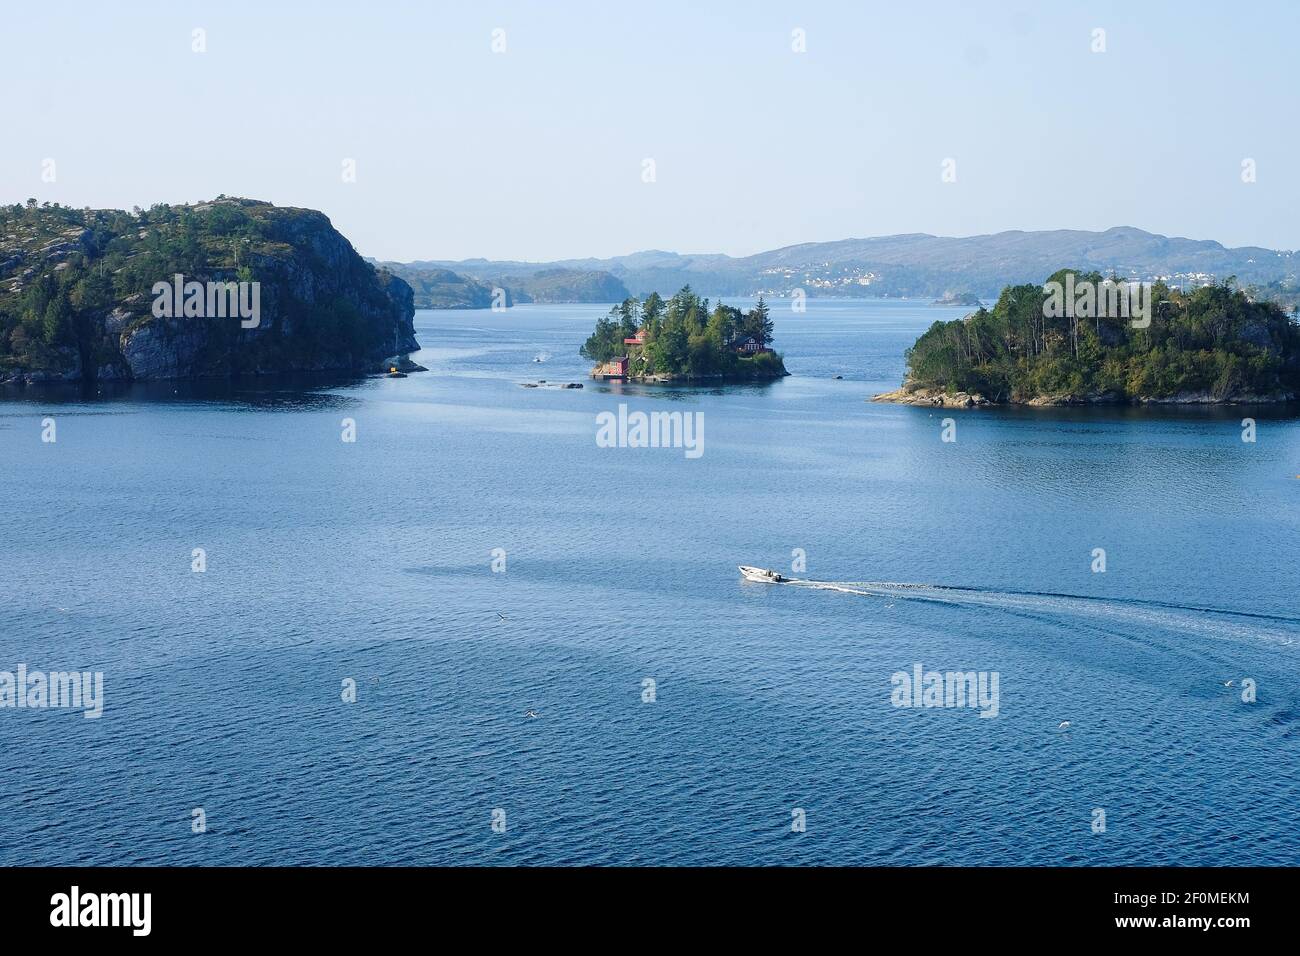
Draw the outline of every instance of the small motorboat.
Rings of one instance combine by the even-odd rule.
[[[755,567],[754,566],[738,566],[741,573],[746,580],[762,583],[783,583],[789,580],[777,572],[771,570]]]

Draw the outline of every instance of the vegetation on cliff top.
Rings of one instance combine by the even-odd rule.
[[[585,358],[600,363],[627,355],[629,376],[668,375],[681,377],[776,378],[787,374],[780,356],[768,348],[775,330],[768,307],[760,297],[755,307],[747,312],[720,302],[711,308],[708,300],[696,296],[688,285],[666,301],[653,292],[643,301],[629,297],[601,318],[579,352]],[[623,340],[636,337],[641,333],[642,343],[629,345]]]
[[[259,282],[263,315],[259,328],[244,330],[238,322],[191,319],[183,331],[201,346],[178,375],[199,375],[273,371],[277,369],[358,367],[378,356],[394,354],[394,343],[409,340],[409,288],[364,262],[322,213],[220,196],[215,201],[193,205],[159,205],[133,211],[77,209],[51,204],[0,205],[0,377],[24,370],[46,371],[64,377],[132,377],[131,358],[123,354],[135,331],[164,321],[151,315],[152,286],[181,273],[188,281]],[[176,339],[176,325],[163,337]]]
[[[907,352],[907,388],[978,394],[994,402],[1021,402],[1068,395],[1082,400],[1151,400],[1199,392],[1224,401],[1239,396],[1283,397],[1300,391],[1300,324],[1272,302],[1253,301],[1229,280],[1185,293],[1157,282],[1150,291],[1148,327],[1135,327],[1131,315],[1061,315],[1043,286],[1030,284],[1005,287],[992,311],[982,308],[961,320],[934,323]],[[1071,285],[1101,287],[1107,281],[1098,273],[1074,273]],[[1047,280],[1065,285],[1068,271],[1064,269]]]

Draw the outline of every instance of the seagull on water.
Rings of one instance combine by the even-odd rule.
[[[1223,687],[1232,687],[1236,680],[1231,679],[1223,682]]]
[[[536,718],[540,716],[534,709],[530,709],[526,711],[524,716],[527,718]]]
[[[1067,720],[1059,723],[1058,725],[1058,729],[1063,729],[1067,728],[1071,726],[1071,722]]]

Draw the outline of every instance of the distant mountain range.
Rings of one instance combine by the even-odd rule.
[[[608,272],[565,268],[534,268],[510,273],[455,271],[439,264],[427,262],[400,263],[371,260],[373,264],[406,281],[414,291],[416,308],[460,309],[487,308],[493,306],[495,293],[500,290],[500,305],[507,307],[519,302],[556,303],[597,303],[620,302],[631,295],[620,280]]]
[[[415,308],[422,309],[434,308],[443,309],[473,309],[490,308],[493,304],[493,286],[489,284],[444,268],[422,268],[399,263],[370,260],[372,264],[405,281],[413,290]],[[502,297],[502,305],[507,307],[513,304],[513,299],[507,291]]]
[[[1254,247],[1227,248],[1218,242],[1167,237],[1131,227],[1116,227],[1100,232],[1074,230],[1014,231],[961,238],[914,234],[799,244],[739,258],[720,254],[687,255],[649,250],[619,257],[574,259],[543,263],[478,259],[410,262],[405,268],[446,269],[472,280],[525,290],[544,275],[583,276],[582,282],[549,281],[546,301],[615,301],[619,285],[640,298],[653,291],[666,296],[689,284],[698,294],[710,296],[787,296],[799,288],[809,296],[865,297],[869,296],[950,297],[964,294],[992,298],[1008,283],[1037,282],[1061,268],[1076,268],[1143,280],[1163,279],[1177,284],[1202,284],[1235,275],[1240,285],[1296,289],[1300,253]]]

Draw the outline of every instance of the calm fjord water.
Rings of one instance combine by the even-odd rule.
[[[776,309],[778,342],[793,377],[766,387],[672,390],[587,384],[583,390],[521,389],[523,380],[587,381],[577,348],[604,307],[519,307],[507,312],[421,312],[415,320],[429,374],[331,384],[155,385],[96,395],[11,394],[0,399],[0,670],[103,670],[104,716],[92,721],[71,710],[0,709],[0,864],[540,863],[1231,864],[1300,862],[1300,613],[1296,607],[1300,421],[1289,411],[945,411],[866,404],[901,378],[904,350],[924,327],[957,312],[910,302],[812,302],[805,316]],[[595,416],[618,407],[703,412],[705,451],[597,448]],[[891,707],[891,674],[923,668],[999,672],[1000,712]],[[870,595],[743,583],[738,562],[789,570],[792,548],[807,550],[807,579],[948,586]],[[1242,415],[1259,418],[1259,441],[1241,442]],[[940,420],[956,417],[958,441],[940,442]],[[41,443],[43,417],[56,418],[58,442]],[[206,549],[207,572],[191,573],[191,549]],[[356,420],[357,442],[340,442],[341,419]],[[1093,548],[1106,549],[1107,573],[1091,573]],[[807,833],[791,832],[792,809],[807,811]],[[191,834],[191,811],[202,807],[208,832]],[[1258,702],[1241,702],[1242,679],[1256,681]],[[490,571],[494,548],[506,549],[506,573]],[[357,680],[357,702],[339,699],[346,677]],[[506,810],[506,833],[490,828],[494,808]],[[656,701],[642,703],[643,678],[656,681]],[[1092,832],[1093,810],[1105,809],[1106,833]]]

